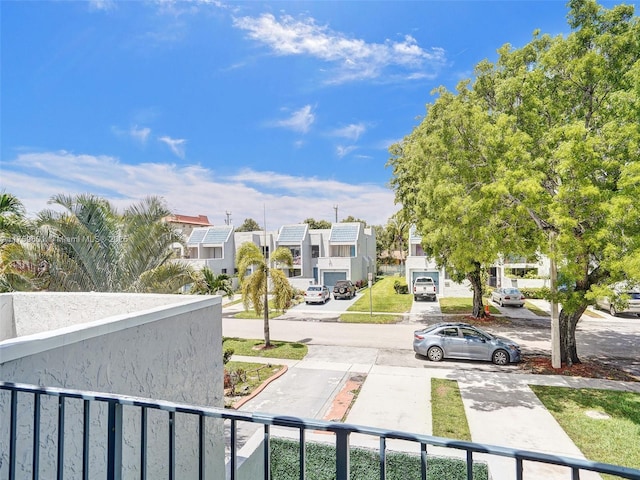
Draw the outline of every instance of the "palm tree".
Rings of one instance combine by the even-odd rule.
[[[243,303],[247,310],[252,303],[257,316],[263,312],[265,348],[271,347],[269,329],[268,286],[268,277],[271,276],[273,288],[272,293],[274,297],[274,302],[277,309],[284,310],[290,306],[293,290],[282,270],[275,268],[269,268],[268,262],[258,246],[251,242],[247,242],[241,245],[236,255],[236,262],[241,288]],[[273,252],[272,259],[275,265],[293,267],[293,258],[290,250],[284,247],[279,247]],[[252,274],[246,274],[252,269]]]
[[[26,211],[21,201],[14,195],[3,191],[0,194],[0,245],[14,241],[16,235],[22,235],[28,232],[29,228],[29,224],[26,218]]]
[[[203,267],[200,272],[197,272],[195,281],[191,293],[196,294],[201,294],[214,295],[220,292],[231,298],[234,294],[230,278],[227,274],[221,274],[217,275],[208,267]]]
[[[37,238],[33,233],[33,226],[26,216],[26,211],[21,201],[15,195],[2,191],[0,195],[0,292],[21,291],[28,291],[40,289],[38,262],[32,263],[24,260],[33,249]]]
[[[192,270],[187,265],[170,260],[172,256],[171,244],[183,241],[170,224],[161,220],[170,213],[158,197],[149,197],[129,207],[120,215],[107,200],[91,195],[79,195],[75,196],[57,195],[48,202],[63,208],[63,213],[47,209],[39,214],[39,223],[43,236],[48,242],[43,255],[47,270],[49,290],[58,291],[138,292],[177,293],[183,286],[192,282]]]

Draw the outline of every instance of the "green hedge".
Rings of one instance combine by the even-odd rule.
[[[296,480],[300,479],[299,468],[299,445],[297,441],[272,438],[271,443],[271,480]],[[306,442],[306,479],[311,480],[332,480],[336,479],[335,462],[335,447],[331,445]],[[360,448],[350,448],[350,480],[380,480],[379,455],[377,451]],[[387,452],[387,480],[421,480],[420,456],[394,452]],[[466,462],[458,459],[430,456],[428,460],[427,479],[432,480],[466,480]],[[473,468],[473,480],[488,480],[488,470],[486,464],[475,462]]]

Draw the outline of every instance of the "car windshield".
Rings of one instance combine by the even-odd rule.
[[[431,283],[432,281],[432,279],[430,278],[419,278],[417,279],[416,279],[415,283]]]
[[[516,294],[520,293],[518,289],[512,288],[505,288],[504,291],[504,293],[509,294]]]
[[[320,291],[323,289],[320,287],[308,287],[307,291]]]
[[[640,293],[636,292],[629,292],[628,294],[630,299],[636,300],[640,300]]]

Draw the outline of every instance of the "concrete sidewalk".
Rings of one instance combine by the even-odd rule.
[[[234,356],[234,360],[288,364],[289,370],[241,408],[246,411],[256,411],[322,419],[347,380],[356,374],[367,375],[360,391],[346,418],[346,422],[423,434],[432,434],[430,400],[431,378],[446,378],[458,381],[473,441],[489,444],[579,458],[585,458],[528,386],[531,384],[553,385],[576,388],[605,388],[640,392],[640,383],[549,376],[485,370],[449,368],[441,364],[432,367],[428,362],[401,366],[376,365],[378,350],[374,348],[362,348],[309,345],[309,352],[305,360],[297,361]],[[550,467],[525,462],[525,478],[552,480],[569,478],[570,472],[565,468]],[[513,460],[499,457],[489,456],[483,458],[488,463],[493,480],[511,479],[515,477],[515,464]],[[361,435],[353,435],[352,444],[378,448],[379,440]],[[418,452],[418,445],[389,442],[388,449]],[[596,479],[601,477],[584,472],[580,478]],[[447,454],[460,455],[460,452],[448,450]]]

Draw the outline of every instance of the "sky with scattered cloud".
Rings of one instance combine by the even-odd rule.
[[[57,194],[94,193],[123,208],[147,195],[162,196],[174,214],[207,215],[213,224],[224,223],[228,211],[235,226],[252,217],[262,225],[264,212],[269,230],[310,218],[333,221],[337,204],[340,219],[351,216],[382,225],[399,208],[389,187],[388,148],[415,129],[439,85],[453,90],[459,81],[471,77],[475,65],[483,59],[496,60],[498,48],[508,42],[517,48],[529,42],[535,29],[554,35],[568,33],[565,3],[553,1],[502,1],[498,0],[334,2],[252,2],[196,1],[126,2],[96,0],[84,2],[3,2],[0,20],[1,62],[0,189],[17,195],[32,216],[47,206],[48,199]]]

